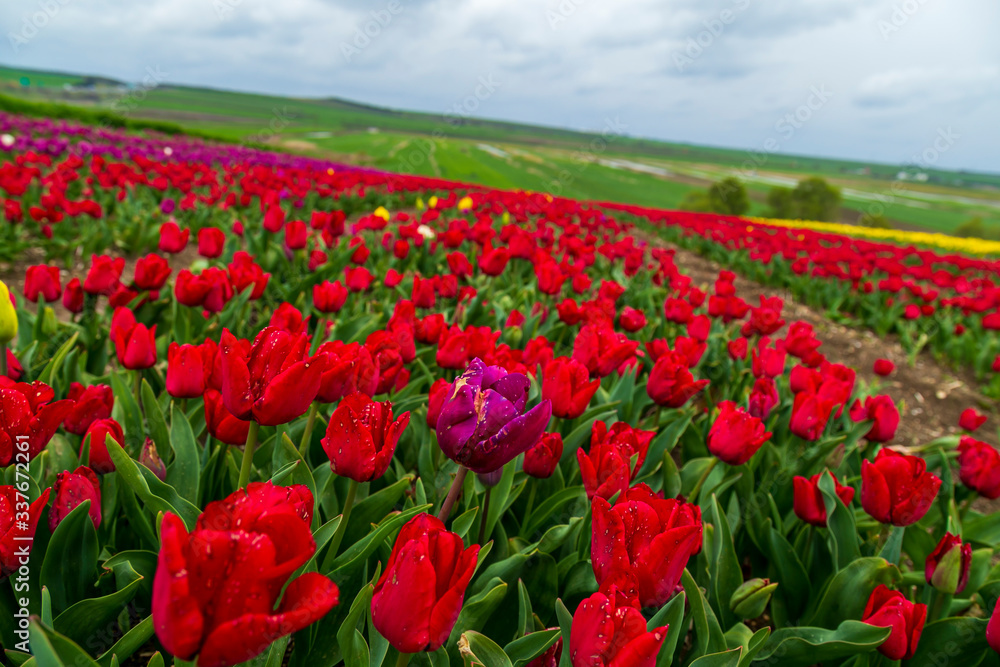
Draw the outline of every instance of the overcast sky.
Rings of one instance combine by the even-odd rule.
[[[164,73],[167,82],[306,96],[336,96],[380,105],[445,114],[464,101],[480,116],[591,130],[616,120],[632,135],[701,144],[902,163],[927,154],[938,167],[1000,171],[1000,39],[1000,1],[986,0],[144,0],[2,0],[0,63],[141,80],[148,67]]]

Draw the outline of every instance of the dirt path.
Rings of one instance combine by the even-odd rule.
[[[844,364],[855,369],[859,381],[891,396],[900,407],[901,423],[893,444],[907,446],[923,444],[943,435],[959,433],[958,422],[961,411],[973,406],[986,414],[992,409],[989,420],[976,433],[977,438],[996,446],[998,419],[995,406],[975,389],[976,385],[971,375],[944,366],[927,354],[919,354],[913,366],[909,365],[906,353],[896,340],[878,338],[874,333],[833,323],[811,308],[795,301],[791,295],[777,288],[767,287],[739,276],[735,283],[737,294],[751,305],[759,305],[760,296],[781,296],[785,303],[783,317],[787,323],[802,319],[812,325],[823,344],[819,350],[832,362]],[[675,247],[677,266],[703,288],[710,292],[721,267],[697,254]],[[896,364],[896,371],[887,378],[875,376],[872,363],[879,358],[888,358]],[[781,336],[787,333],[787,326],[774,335]]]

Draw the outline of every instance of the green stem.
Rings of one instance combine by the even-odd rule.
[[[6,377],[8,373],[7,344],[8,343],[0,343],[0,376]]]
[[[334,558],[337,552],[346,532],[346,528],[352,511],[359,483],[353,480],[350,480],[347,494],[342,511],[342,519],[331,541],[330,548],[327,558],[330,559]]]
[[[928,609],[927,622],[932,622],[944,618],[949,611],[953,596],[934,589],[932,595],[932,601]]]
[[[246,444],[244,450],[238,486],[239,489],[245,489],[249,481],[252,469],[254,452],[256,448],[259,425],[256,421],[251,421],[250,424]]]
[[[719,462],[719,458],[713,458],[712,461],[700,477],[690,495],[688,500],[693,503],[697,503],[698,495],[707,479],[716,466]]]
[[[401,653],[398,658],[396,663],[396,667],[405,667],[410,664],[410,660],[411,654],[405,653]]]
[[[299,453],[302,459],[307,462],[307,456],[311,439],[314,429],[319,407],[319,403],[314,401],[311,405],[309,411],[306,425],[300,445],[299,449]]]
[[[141,407],[141,393],[142,371],[136,368],[134,377],[133,388],[134,395],[137,405]]]
[[[973,503],[976,498],[976,494],[970,494],[970,496],[964,501],[959,510],[960,519],[964,521],[965,518]]]
[[[538,485],[538,481],[535,481],[532,485],[529,494],[527,504],[527,508],[524,514],[525,520],[526,520],[530,517],[533,507],[536,495]]]
[[[488,487],[486,491],[482,514],[480,518],[480,522],[479,533],[477,543],[482,544],[484,541],[490,506],[492,491],[492,487]]]
[[[463,488],[465,479],[468,473],[468,469],[461,465],[457,474],[453,481],[446,498],[438,514],[438,519],[445,523],[448,518],[455,503]]]

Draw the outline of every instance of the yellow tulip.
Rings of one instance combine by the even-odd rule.
[[[18,321],[16,311],[10,297],[9,291],[5,283],[0,280],[0,343],[5,345],[17,336],[18,328]]]
[[[473,208],[473,199],[469,196],[464,196],[458,203],[457,207],[459,211],[467,211]]]
[[[381,218],[388,223],[390,216],[388,210],[384,207],[380,206],[375,210],[374,215]]]

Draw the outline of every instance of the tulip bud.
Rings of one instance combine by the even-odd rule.
[[[730,599],[730,609],[739,617],[743,619],[752,619],[757,618],[763,614],[766,607],[771,598],[773,591],[778,587],[778,582],[772,583],[767,579],[754,578],[747,581],[735,590]]]
[[[12,302],[7,286],[4,282],[0,281],[0,343],[5,345],[11,341],[17,336],[18,328],[18,321],[16,311]]]
[[[927,582],[942,593],[954,595],[963,591],[968,581],[972,555],[971,544],[963,544],[961,538],[950,533],[946,533],[935,549],[928,557],[925,564],[925,575]]]
[[[53,308],[45,307],[42,312],[41,316],[42,318],[41,331],[45,336],[50,337],[54,336],[57,330],[58,324]]]
[[[139,462],[151,471],[162,481],[166,481],[167,470],[165,464],[159,456],[154,442],[148,437],[139,458]]]

